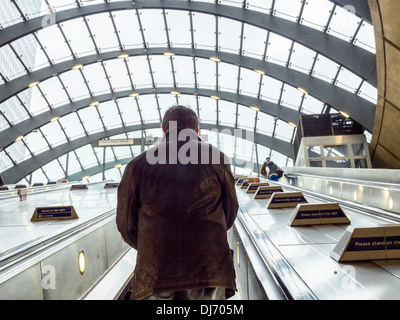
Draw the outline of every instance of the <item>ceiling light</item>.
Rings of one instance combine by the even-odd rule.
[[[118,164],[113,167],[119,169],[122,167],[122,164]]]
[[[90,176],[86,176],[81,179],[83,180],[87,180],[91,177]]]
[[[74,65],[76,66],[72,67],[72,70],[77,70],[82,68],[84,66],[81,64],[77,64],[79,65]]]
[[[38,81],[34,82],[33,82],[28,85],[29,88],[31,88],[38,85],[40,82]]]
[[[260,111],[260,108],[254,106],[250,106],[249,108],[256,111]]]
[[[125,59],[129,58],[129,54],[122,54],[118,56],[118,59]]]
[[[288,122],[288,124],[296,128],[297,128],[297,125],[292,122]]]
[[[137,93],[133,93],[128,96],[130,97],[137,97],[141,94]]]
[[[267,74],[262,70],[256,70],[258,69],[254,70],[255,72],[259,74],[263,75]]]
[[[301,92],[307,95],[308,95],[308,93],[304,88],[298,87],[297,89]]]
[[[221,62],[221,59],[220,59],[216,57],[210,57],[209,59],[216,62]]]
[[[175,95],[180,95],[180,92],[176,91],[171,91],[170,94]]]
[[[350,118],[350,116],[346,113],[342,111],[339,111],[340,114],[346,118]]]
[[[89,106],[92,106],[90,107],[95,106],[99,106],[100,102],[98,101],[94,101],[96,102],[92,102]]]
[[[175,53],[169,52],[164,52],[163,55],[166,56],[175,56]]]
[[[14,140],[16,141],[14,142],[17,142],[23,139],[24,137],[25,136],[20,136]]]
[[[51,119],[50,122],[54,122],[60,119],[60,117],[55,117]]]
[[[220,100],[221,98],[217,96],[211,96],[211,98],[216,100]]]

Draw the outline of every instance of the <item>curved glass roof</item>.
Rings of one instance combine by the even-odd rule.
[[[371,127],[363,117],[364,113],[373,112],[377,99],[376,79],[363,72],[356,64],[375,60],[375,42],[373,28],[367,17],[357,15],[357,8],[340,6],[340,1],[316,0],[180,1],[34,0],[7,0],[0,3],[0,38],[6,39],[0,47],[0,173],[24,172],[18,181],[31,183],[66,178],[78,180],[91,175],[91,181],[99,179],[104,158],[107,164],[106,179],[119,179],[126,163],[149,146],[112,147],[106,150],[92,147],[91,140],[111,138],[141,138],[161,136],[160,123],[165,109],[174,104],[188,105],[198,113],[201,123],[201,134],[231,157],[236,170],[257,170],[257,164],[270,155],[281,166],[293,165],[293,153],[289,147],[293,142],[299,115],[354,110],[351,116],[363,125],[370,140]],[[233,135],[235,127],[249,133],[247,140]],[[347,52],[356,52],[356,57],[348,57]]]

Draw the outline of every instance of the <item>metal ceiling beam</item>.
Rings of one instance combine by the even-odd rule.
[[[61,145],[41,153],[22,162],[15,165],[2,173],[4,180],[9,184],[17,183],[30,174],[34,172],[48,163],[70,152],[86,145],[93,141],[107,138],[121,134],[141,130],[160,128],[159,123],[151,123],[149,124],[136,125],[107,130],[73,140]],[[290,158],[294,158],[294,152],[292,144],[282,140],[243,129],[240,131],[234,131],[235,129],[231,127],[211,124],[200,124],[200,130],[217,130],[224,133],[230,132],[237,137],[245,138],[253,137],[255,143],[262,145],[275,150],[280,153]]]
[[[114,11],[140,9],[165,9],[191,11],[214,15],[239,21],[276,33],[301,44],[331,59],[359,76],[376,87],[377,82],[376,69],[376,60],[375,55],[350,43],[323,32],[285,19],[255,11],[225,5],[192,1],[160,0],[137,0],[135,1],[125,1],[111,2],[85,6],[61,11],[28,20],[0,30],[0,46],[4,45],[49,26],[77,18],[105,12]]]
[[[101,53],[88,56],[77,59],[72,59],[52,66],[46,67],[11,81],[0,86],[0,103],[22,91],[27,89],[28,84],[37,81],[43,81],[50,78],[55,74],[59,74],[71,70],[71,68],[78,64],[88,65],[102,61],[114,59],[122,53],[126,53],[131,56],[150,55],[160,55],[167,51],[171,51],[180,56],[188,56],[208,59],[211,57],[218,57],[224,62],[240,66],[252,70],[262,70],[266,72],[266,75],[296,87],[301,87],[307,90],[309,94],[341,111],[343,111],[350,115],[353,119],[365,127],[368,131],[372,132],[374,124],[376,105],[352,93],[332,84],[307,74],[272,63],[250,57],[234,54],[210,50],[187,48],[149,48],[145,49],[134,49]]]
[[[52,118],[61,117],[80,110],[89,106],[92,102],[97,101],[101,103],[116,99],[127,98],[133,92],[129,90],[100,95],[93,98],[88,98],[73,102],[57,108],[49,110],[21,122],[11,127],[0,132],[0,149],[4,149],[13,144],[16,138],[21,136],[25,136],[34,130],[39,128],[49,123]],[[222,100],[240,104],[246,106],[256,106],[260,108],[260,112],[262,112],[281,119],[286,122],[297,123],[300,115],[298,111],[263,100],[243,95],[228,92],[205,89],[191,88],[176,88],[172,87],[152,89],[152,87],[142,89],[134,90],[141,95],[158,94],[168,94],[172,91],[179,90],[181,94],[192,95],[196,95],[205,97],[218,96]]]

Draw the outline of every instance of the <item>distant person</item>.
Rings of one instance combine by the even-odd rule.
[[[261,174],[268,179],[272,181],[279,181],[279,179],[283,177],[283,175],[284,171],[277,165],[267,157],[263,164],[261,168]]]
[[[198,136],[198,119],[196,113],[189,108],[181,106],[174,106],[166,111],[162,124],[164,138],[160,143],[134,159],[127,165],[118,190],[118,200],[116,221],[118,229],[126,242],[138,251],[130,298],[134,300],[223,300],[235,295],[236,286],[233,253],[228,244],[227,232],[232,226],[237,216],[238,206],[234,182],[228,158],[219,150],[204,142]]]

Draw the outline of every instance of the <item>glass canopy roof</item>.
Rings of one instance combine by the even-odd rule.
[[[155,5],[151,8],[140,8],[132,1],[93,0],[89,1],[67,0],[3,0],[0,5],[0,38],[2,32],[41,19],[43,27],[11,40],[0,47],[0,88],[29,79],[24,88],[0,102],[0,173],[25,163],[29,164],[40,155],[50,154],[38,167],[21,178],[24,183],[42,182],[66,178],[78,180],[90,175],[90,181],[100,180],[103,157],[107,163],[106,179],[119,179],[127,162],[148,147],[139,146],[108,148],[104,156],[104,149],[92,148],[90,137],[113,138],[161,137],[160,123],[165,109],[175,104],[188,105],[198,113],[201,123],[201,134],[232,158],[237,172],[257,169],[257,164],[270,155],[281,166],[293,166],[293,154],[278,146],[293,143],[297,122],[288,115],[312,114],[341,111],[337,107],[302,89],[303,83],[290,83],[284,79],[270,76],[268,70],[257,70],[252,67],[254,61],[261,61],[268,66],[279,66],[284,72],[308,75],[320,83],[325,83],[375,105],[377,100],[377,87],[336,60],[334,51],[329,57],[314,48],[312,43],[286,37],[279,33],[257,26],[240,16],[236,20],[218,12],[218,6],[240,9],[242,15],[255,12],[261,17],[272,16],[295,27],[301,25],[375,55],[375,43],[373,26],[349,7],[344,8],[332,1],[324,0],[259,0],[237,1],[231,0],[173,1],[185,8],[171,9],[167,6]],[[73,9],[94,8],[113,3],[126,3],[126,10],[100,10],[96,13],[66,19],[59,24],[56,19],[58,14]],[[260,135],[258,139],[247,140],[220,132],[224,128],[237,128]],[[218,52],[236,56],[249,64],[242,64],[218,58]],[[196,4],[202,9],[213,3],[215,11],[185,9]],[[7,143],[5,138],[15,127],[20,134]],[[64,147],[65,152],[54,157],[49,151]],[[49,75],[39,79],[31,78],[39,72]],[[58,110],[61,115],[42,119]],[[73,61],[74,65],[61,68],[62,64]],[[123,54],[137,49],[138,55]],[[59,65],[62,71],[51,73]],[[80,63],[86,57],[89,63]],[[74,143],[80,139],[86,143]],[[30,121],[31,127],[24,125]]]

